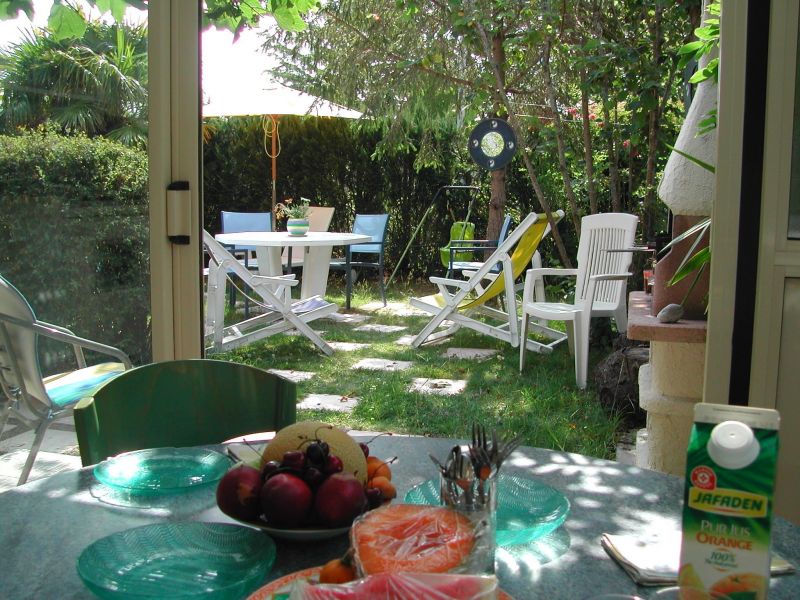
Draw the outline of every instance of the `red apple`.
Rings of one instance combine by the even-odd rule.
[[[367,507],[367,498],[362,483],[349,473],[336,473],[327,478],[317,490],[314,506],[315,513],[323,524],[329,527],[341,527],[351,524],[354,518],[364,512]]]
[[[261,490],[261,505],[266,519],[273,527],[288,528],[294,528],[304,524],[309,514],[313,500],[313,494],[311,488],[298,476],[288,473],[279,473],[269,478],[264,484]]]
[[[262,484],[260,470],[246,465],[241,465],[228,471],[219,482],[216,492],[216,500],[220,510],[233,518],[250,521],[257,519],[260,513],[259,492]]]

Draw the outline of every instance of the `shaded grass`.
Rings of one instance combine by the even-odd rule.
[[[351,352],[337,352],[327,358],[303,337],[279,335],[215,357],[245,363],[262,368],[291,369],[317,373],[312,379],[298,383],[298,400],[310,393],[332,394],[361,398],[358,406],[349,414],[326,411],[298,411],[298,419],[319,419],[347,428],[450,437],[468,437],[473,421],[501,429],[505,434],[523,435],[524,444],[607,458],[613,457],[617,421],[602,410],[593,390],[581,391],[575,388],[573,360],[564,343],[549,355],[529,353],[523,374],[518,371],[518,351],[505,343],[463,328],[443,344],[414,349],[393,343],[403,334],[417,334],[427,321],[427,317],[406,317],[369,313],[359,310],[362,305],[376,300],[374,286],[358,283],[352,299],[353,312],[371,315],[369,323],[406,326],[407,330],[389,334],[353,331],[357,325],[318,319],[311,324],[328,341],[368,343],[370,347]],[[465,392],[454,396],[427,395],[406,391],[413,378],[444,378],[468,381]],[[353,365],[363,358],[379,358],[414,362],[410,369],[397,372],[354,370]],[[497,356],[480,361],[448,358],[443,356],[448,347],[499,349]],[[401,283],[389,292],[389,300],[404,301],[413,293],[420,295],[426,292],[418,287],[416,291]],[[328,298],[343,306],[345,298],[336,284],[329,287]],[[590,365],[602,357],[603,352],[590,355]]]

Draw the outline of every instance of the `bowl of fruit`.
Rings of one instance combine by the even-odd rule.
[[[368,444],[358,443],[346,433],[329,424],[313,421],[302,421],[278,431],[264,451],[258,467],[245,464],[237,464],[224,475],[217,487],[216,498],[219,509],[233,519],[259,528],[278,538],[301,541],[326,539],[346,533],[356,517],[369,510],[389,502],[397,495],[391,480],[390,462],[369,455]]]

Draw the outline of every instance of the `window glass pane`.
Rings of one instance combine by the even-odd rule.
[[[116,24],[109,13],[102,16],[96,8],[84,7],[88,25],[83,33],[73,27],[65,38],[46,28],[53,2],[36,0],[33,24],[26,17],[0,22],[0,90],[0,240],[0,274],[18,288],[30,304],[37,318],[72,330],[76,335],[120,348],[137,364],[151,362],[147,132],[147,13],[128,8],[124,24]],[[46,375],[74,368],[75,362],[71,347],[48,341],[39,344],[40,363]],[[105,355],[86,353],[89,364],[110,360]]]
[[[794,120],[792,160],[792,168],[789,212],[788,239],[800,239],[800,44],[798,44],[798,56],[796,62],[796,82]]]

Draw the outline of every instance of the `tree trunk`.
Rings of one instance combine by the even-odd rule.
[[[655,180],[658,136],[660,121],[659,115],[660,99],[657,88],[653,87],[650,92],[652,96],[652,106],[648,115],[648,151],[646,171],[646,190],[643,208],[644,216],[643,230],[645,237],[645,241],[654,239],[655,231],[655,213],[656,191]],[[661,23],[663,8],[660,3],[656,3],[654,16],[651,22],[650,29],[652,37],[653,65],[660,66],[662,40]]]
[[[589,114],[589,103],[587,87],[587,76],[586,69],[582,68],[580,72],[581,94],[581,107],[584,153],[585,170],[586,174],[586,188],[589,201],[590,213],[595,215],[598,211],[597,198],[597,192],[594,177],[594,168],[592,143]]]
[[[607,73],[603,80],[603,104],[604,136],[607,142],[607,146],[609,177],[609,187],[612,203],[612,212],[622,212],[622,206],[620,192],[620,182],[618,166],[618,158],[613,135],[614,130],[609,107],[609,79]]]
[[[507,111],[509,123],[514,131],[519,145],[522,149],[521,154],[533,188],[538,201],[551,227],[551,233],[563,265],[567,268],[572,268],[572,265],[554,219],[549,203],[544,195],[532,164],[526,150],[525,139],[522,129],[508,99],[501,67],[496,61],[492,47],[485,29],[480,22],[476,22],[476,28],[481,38],[486,56],[489,60],[495,79],[496,87],[496,102],[503,105]]]
[[[490,193],[489,210],[487,226],[486,239],[497,239],[502,223],[506,200],[506,168],[501,168],[490,172]]]
[[[557,100],[550,69],[550,59],[552,43],[549,39],[545,43],[542,61],[542,71],[549,105],[552,112],[557,146],[558,163],[564,185],[565,194],[569,203],[571,215],[570,216],[578,236],[580,235],[580,213],[577,201],[572,185],[571,176],[566,160],[566,153],[560,113],[557,104]]]
[[[504,215],[506,200],[506,168],[490,171],[490,197],[487,226],[486,239],[494,239],[498,238]],[[505,86],[505,72],[504,67],[506,58],[504,48],[504,33],[501,31],[493,35],[491,47],[492,59],[498,66],[501,81]],[[504,107],[496,100],[495,105],[495,114],[498,115]]]

